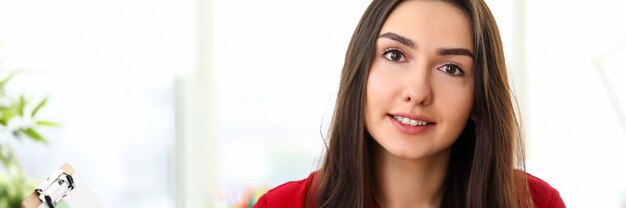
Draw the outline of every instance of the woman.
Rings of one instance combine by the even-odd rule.
[[[541,180],[524,172],[524,148],[509,89],[500,37],[494,18],[482,0],[431,1],[417,0],[374,0],[365,12],[354,33],[347,52],[332,124],[329,143],[322,168],[303,180],[286,183],[270,191],[260,198],[255,207],[497,207],[565,207],[557,191]]]

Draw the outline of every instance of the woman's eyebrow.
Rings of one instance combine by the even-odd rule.
[[[391,32],[387,32],[383,34],[378,36],[378,38],[387,38],[393,40],[402,44],[412,49],[415,49],[416,45],[412,40],[408,38],[398,34]],[[442,56],[451,55],[463,55],[468,56],[473,59],[474,57],[473,53],[468,49],[464,48],[442,48],[437,50],[438,55]]]
[[[378,36],[378,38],[387,38],[393,40],[402,44],[412,49],[415,49],[415,43],[410,39],[398,34],[392,32],[388,32]]]
[[[468,49],[464,48],[441,48],[437,50],[438,54],[438,55],[442,56],[451,55],[461,55],[468,56],[473,59],[474,57],[473,53]]]

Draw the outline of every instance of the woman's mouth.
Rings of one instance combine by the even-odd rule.
[[[419,134],[424,133],[430,129],[434,128],[436,123],[427,118],[427,117],[415,115],[406,115],[400,114],[395,115],[389,114],[389,118],[395,127],[401,132],[405,134],[411,135],[415,135]]]
[[[428,122],[426,121],[420,120],[416,120],[401,116],[393,116],[395,119],[404,124],[414,126],[423,126],[428,125]]]

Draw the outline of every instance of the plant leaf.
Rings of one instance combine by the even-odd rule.
[[[26,102],[23,95],[20,95],[20,96],[18,104],[18,114],[19,116],[23,116],[24,114],[24,108],[26,104]]]
[[[0,110],[2,114],[2,120],[6,122],[15,116],[15,114],[14,109],[8,108],[2,108],[4,109],[0,109]]]
[[[2,88],[2,86],[3,86],[15,76],[19,71],[14,71],[12,72],[8,75],[8,76],[1,80],[0,81],[0,88]]]
[[[42,120],[38,120],[36,123],[37,125],[42,126],[56,127],[61,126],[59,123],[51,121]]]
[[[5,168],[6,169],[8,169],[10,163],[11,157],[12,156],[10,150],[11,152],[11,150],[7,148],[5,149],[1,144],[0,146],[0,160]]]
[[[47,144],[47,141],[37,132],[33,129],[32,128],[29,128],[25,129],[21,129],[22,133],[23,133],[35,141]]]
[[[31,117],[35,117],[36,113],[40,110],[40,108],[46,104],[47,102],[47,97],[45,98],[40,102],[39,103],[34,109],[31,114]]]

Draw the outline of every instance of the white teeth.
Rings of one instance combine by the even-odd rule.
[[[394,116],[394,118],[404,124],[414,126],[423,126],[428,124],[428,122],[421,120],[415,120],[400,116]]]

